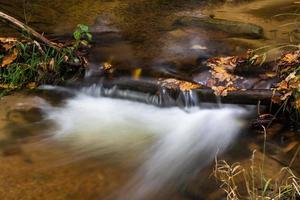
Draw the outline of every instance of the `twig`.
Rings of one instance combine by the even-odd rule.
[[[39,33],[22,22],[0,11],[0,18],[1,18],[7,22],[11,23],[12,24],[18,28],[23,29],[21,30],[25,31],[31,35],[36,39],[41,42],[57,50],[60,50],[60,47],[56,44],[52,42],[45,37]]]

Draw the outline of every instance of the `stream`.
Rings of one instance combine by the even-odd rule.
[[[298,26],[281,26],[296,19],[289,17],[273,17],[281,13],[298,12],[299,6],[288,0],[218,1],[175,0],[52,0],[0,0],[0,9],[19,19],[53,39],[70,39],[77,24],[88,24],[94,37],[92,47],[88,56],[89,65],[84,78],[78,82],[69,82],[64,86],[43,86],[35,91],[21,91],[0,99],[0,199],[7,200],[154,200],[216,200],[227,199],[216,180],[211,176],[215,159],[225,159],[230,162],[237,162],[249,167],[249,160],[254,150],[256,155],[255,160],[258,165],[264,162],[266,176],[273,177],[293,160],[292,168],[296,174],[300,174],[300,154],[293,157],[300,142],[299,133],[275,122],[265,137],[261,127],[255,128],[248,126],[260,110],[255,106],[223,104],[217,100],[213,103],[204,103],[192,92],[181,92],[175,107],[171,95],[162,90],[159,96],[148,93],[140,93],[115,87],[107,88],[103,86],[105,81],[138,79],[137,85],[158,77],[177,78],[203,83],[207,82],[207,71],[201,68],[201,64],[205,59],[216,56],[243,55],[249,49],[264,47],[274,47],[278,44],[298,44],[300,39]],[[194,17],[202,19],[221,19],[241,22],[233,32],[223,27],[213,27],[193,24]],[[260,81],[258,77],[251,77],[242,83],[250,88],[264,89],[269,88],[273,80]],[[271,60],[281,53],[281,49],[272,50],[264,48],[258,52],[266,53],[266,59]],[[114,71],[108,79],[102,79],[104,63],[111,63]],[[0,23],[0,36],[17,34]],[[140,72],[138,76],[133,74]]]

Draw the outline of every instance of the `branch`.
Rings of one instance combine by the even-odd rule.
[[[273,91],[270,89],[250,89],[245,91],[241,90],[229,92],[227,96],[223,96],[217,97],[212,89],[204,88],[194,90],[198,97],[200,102],[204,103],[205,102],[216,103],[218,97],[222,103],[236,104],[240,104],[257,105],[259,101],[261,105],[270,105],[271,101],[273,95],[277,96],[277,93],[273,94]],[[161,90],[161,86],[154,82],[129,80],[119,80],[104,82],[103,85],[104,88],[113,88],[115,87],[120,90],[126,90],[138,92],[155,95],[159,95]],[[169,95],[176,101],[179,97],[180,91],[171,89],[167,89]],[[122,98],[129,98],[121,95],[130,95],[130,93],[114,92],[115,97]],[[136,94],[134,97],[137,98]]]
[[[16,27],[22,29],[24,31],[25,31],[31,35],[37,40],[57,50],[60,50],[60,47],[56,44],[52,42],[42,35],[36,31],[20,21],[0,11],[0,18],[1,18],[5,21],[12,24]]]

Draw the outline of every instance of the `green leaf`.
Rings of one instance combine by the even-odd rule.
[[[74,39],[76,40],[80,40],[81,38],[81,32],[77,30],[77,32],[76,30],[73,34]]]
[[[87,39],[90,41],[92,41],[93,37],[91,33],[86,33]]]
[[[89,32],[89,27],[88,26],[83,24],[79,24],[78,27],[79,28],[81,32],[85,32],[85,33]]]
[[[81,42],[82,45],[87,46],[88,46],[89,43],[87,42],[89,41],[83,40]]]

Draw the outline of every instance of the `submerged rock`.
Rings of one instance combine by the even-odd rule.
[[[174,25],[177,26],[190,26],[199,27],[207,29],[211,29],[221,31],[229,34],[232,36],[243,36],[249,38],[263,38],[263,30],[264,29],[259,26],[253,24],[240,22],[236,21],[231,21],[222,19],[218,19],[209,17],[202,17],[186,16],[182,16],[175,20]]]

